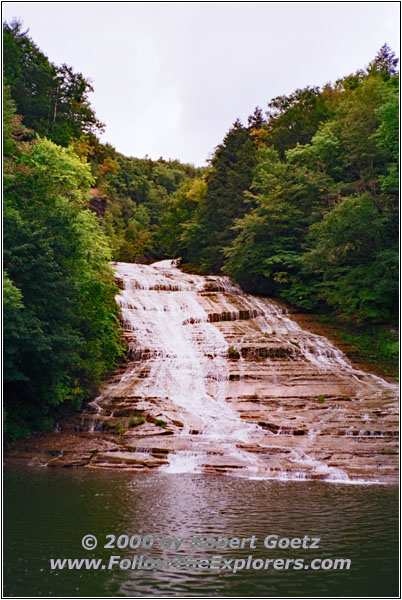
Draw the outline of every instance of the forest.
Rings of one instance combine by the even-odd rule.
[[[309,86],[268,101],[266,109],[253,108],[246,124],[236,119],[205,168],[172,160],[126,157],[98,139],[105,126],[97,118],[87,96],[93,91],[91,81],[67,65],[56,66],[37,46],[18,20],[3,25],[4,86],[3,95],[4,214],[3,225],[4,399],[6,436],[11,439],[54,427],[55,417],[63,411],[76,410],[95,395],[99,387],[125,355],[111,261],[150,263],[163,258],[180,258],[183,270],[196,273],[223,273],[234,278],[247,292],[275,297],[336,325],[374,361],[383,360],[393,368],[398,355],[396,328],[398,313],[398,222],[399,88],[398,59],[385,43],[366,67],[322,87]]]

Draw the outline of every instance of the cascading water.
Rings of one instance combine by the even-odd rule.
[[[383,417],[381,436],[392,442],[396,412],[395,396],[396,386],[353,367],[342,352],[325,338],[305,331],[286,314],[286,310],[273,300],[246,295],[226,277],[204,277],[182,273],[171,260],[147,265],[116,263],[116,276],[121,288],[118,300],[131,360],[123,374],[107,386],[93,404],[97,424],[114,415],[146,414],[148,420],[142,427],[123,435],[137,451],[141,450],[136,439],[150,439],[149,448],[168,455],[161,468],[174,473],[210,469],[256,478],[320,478],[336,481],[349,480],[350,467],[343,437],[352,431],[349,453],[358,456],[358,451],[382,453],[364,438],[360,449],[356,449],[356,438],[379,411]],[[157,444],[149,422],[160,423],[171,436],[164,448]],[[357,457],[353,481],[361,480],[366,468]]]
[[[118,264],[116,270],[125,287],[118,298],[121,308],[123,323],[133,337],[132,346],[145,349],[152,357],[148,376],[136,385],[136,394],[148,398],[168,397],[174,404],[183,424],[181,435],[185,436],[194,430],[203,438],[196,452],[186,451],[171,454],[167,470],[180,472],[197,469],[206,460],[207,450],[202,449],[211,441],[244,461],[243,452],[236,448],[236,443],[247,442],[251,432],[255,430],[255,426],[242,422],[239,416],[226,402],[225,393],[228,376],[228,344],[223,335],[208,319],[208,314],[198,300],[198,293],[205,288],[205,278],[186,275],[171,265],[171,261],[163,261],[150,266]],[[228,280],[222,278],[220,288],[234,289]],[[133,375],[130,371],[122,379],[122,384]]]

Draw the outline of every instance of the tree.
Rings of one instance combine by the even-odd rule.
[[[4,204],[4,266],[6,270],[7,310],[12,323],[5,328],[5,343],[8,349],[4,381],[5,404],[7,411],[7,435],[17,437],[31,428],[38,429],[49,426],[56,407],[64,403],[77,408],[94,393],[105,374],[112,369],[122,350],[118,320],[118,308],[113,297],[117,291],[109,264],[110,250],[96,218],[85,206],[86,193],[93,180],[88,165],[80,160],[70,149],[62,148],[47,140],[40,140],[22,150],[9,165]]]
[[[200,214],[203,212],[207,190],[206,177],[198,178],[184,180],[178,189],[174,192],[170,198],[168,207],[161,220],[161,226],[158,236],[158,240],[165,253],[172,258],[176,257],[180,257],[184,263],[190,262],[194,264],[198,264],[200,260],[201,243],[200,245],[201,219]]]
[[[217,149],[211,163],[211,169],[207,176],[207,190],[204,207],[204,214],[199,216],[207,226],[203,234],[204,240],[200,240],[200,244],[204,246],[202,256],[205,270],[219,271],[224,262],[223,248],[233,239],[233,232],[232,227],[235,219],[240,218],[246,213],[249,207],[245,201],[244,192],[250,188],[255,160],[256,148],[251,131],[245,127],[237,120]]]
[[[387,44],[385,43],[380,49],[375,58],[368,64],[367,72],[369,75],[378,74],[385,80],[387,80],[391,77],[397,74],[397,68],[399,61],[395,56],[395,54]]]
[[[275,98],[268,103],[267,122],[270,143],[279,153],[283,159],[285,151],[299,144],[303,145],[311,142],[312,137],[316,132],[320,123],[324,122],[331,114],[330,108],[325,95],[323,95],[318,87],[307,87],[303,89],[298,89],[292,94],[288,96],[279,96]]]
[[[39,135],[48,137],[60,145],[67,146],[72,139],[80,137],[80,135],[101,130],[103,126],[97,119],[88,101],[88,95],[93,89],[90,83],[82,74],[73,72],[71,68],[64,64],[60,68],[54,65],[27,35],[28,31],[23,31],[20,21],[14,21],[9,24],[4,22],[3,31],[4,73],[5,82],[10,86],[11,96],[15,103],[18,114],[23,115],[25,125],[35,130]]]
[[[375,111],[380,123],[376,132],[372,135],[372,139],[380,150],[385,154],[386,168],[386,173],[379,176],[382,191],[389,194],[398,195],[399,191],[399,175],[398,171],[399,147],[399,76],[395,76],[389,83],[388,88],[384,95],[384,103]]]
[[[241,219],[236,219],[233,229],[237,235],[231,245],[225,249],[226,262],[223,270],[234,277],[246,290],[272,295],[277,294],[280,287],[289,283],[297,265],[299,250],[298,240],[301,230],[300,226],[302,214],[295,204],[289,201],[289,179],[286,165],[280,161],[278,153],[271,148],[260,148],[257,154],[258,163],[255,169],[251,192],[245,194],[248,198],[252,197],[255,208]]]
[[[396,243],[389,243],[387,232],[387,219],[378,209],[369,195],[346,197],[336,205],[333,210],[327,213],[322,221],[313,225],[310,230],[311,250],[304,256],[303,261],[307,269],[321,277],[321,291],[328,304],[332,306],[344,317],[361,321],[368,320],[379,322],[392,318],[396,315],[398,300],[398,252]]]

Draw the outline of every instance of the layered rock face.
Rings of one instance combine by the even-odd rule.
[[[27,460],[34,464],[139,470],[159,468],[168,472],[224,472],[252,478],[309,479],[351,482],[393,482],[398,478],[397,448],[398,424],[397,386],[352,365],[341,351],[325,337],[303,330],[284,307],[275,301],[245,294],[226,277],[204,277],[185,274],[175,267],[174,261],[162,261],[151,266],[116,263],[116,276],[121,291],[118,297],[128,350],[128,365],[114,376],[79,418],[59,424],[57,433],[29,439],[7,455],[9,460]]]

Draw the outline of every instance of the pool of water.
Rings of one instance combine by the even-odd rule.
[[[213,475],[154,473],[132,474],[113,471],[65,470],[38,468],[7,468],[4,474],[4,596],[169,597],[180,596],[223,597],[371,596],[398,597],[398,491],[395,486],[338,484],[315,481],[260,481]],[[106,568],[90,569],[51,569],[50,558],[101,558]],[[235,548],[238,542],[232,542],[232,548],[191,547],[193,536],[218,539],[249,538],[242,548]],[[293,548],[265,548],[264,539],[270,535],[297,540]],[[125,533],[129,538],[120,538],[119,545],[124,546],[127,540],[134,546],[147,535],[153,535],[152,548],[117,548],[117,539]],[[183,540],[177,551],[161,547],[163,535]],[[87,534],[96,536],[98,543],[95,549],[85,551],[80,540]],[[337,558],[350,559],[350,569],[327,568]],[[315,560],[327,560],[325,569],[316,570],[310,565]],[[314,542],[304,537],[319,538],[318,548],[309,547]],[[110,570],[109,563],[111,555],[120,557]],[[108,541],[115,548],[103,548]],[[239,570],[232,572],[236,560]]]

